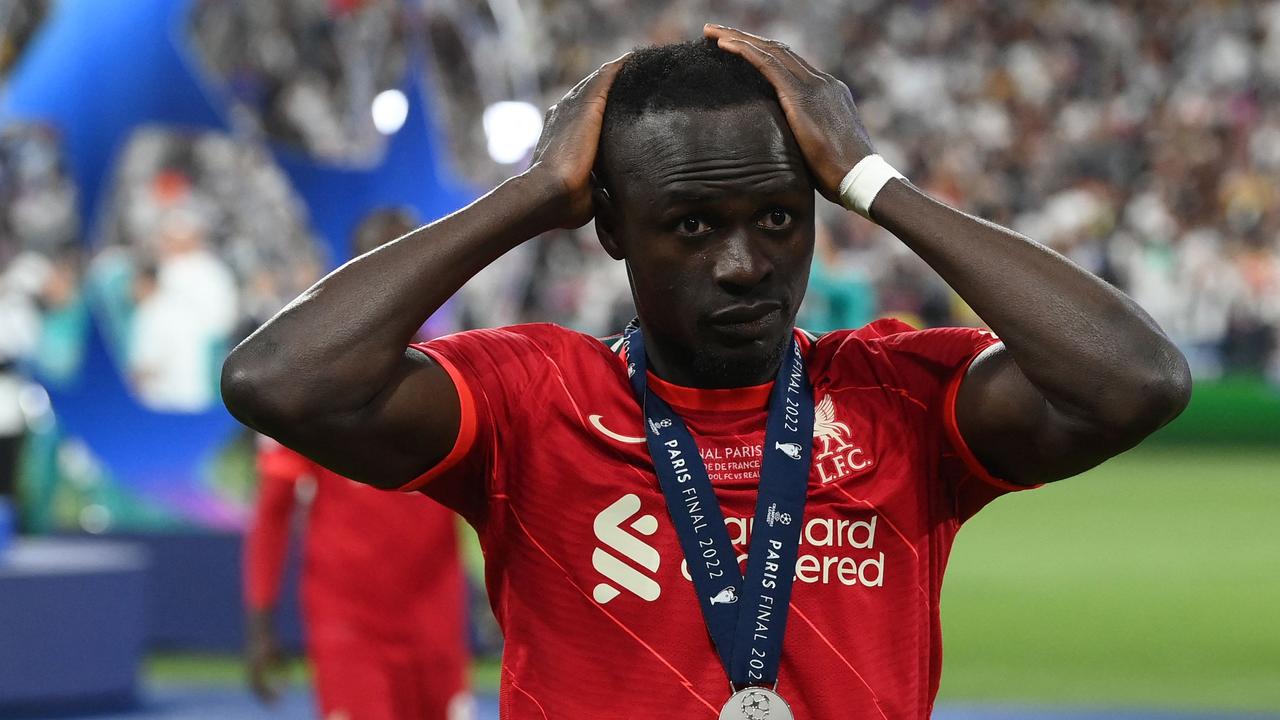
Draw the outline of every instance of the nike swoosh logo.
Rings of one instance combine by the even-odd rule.
[[[602,416],[597,414],[591,414],[588,419],[592,426],[604,435],[619,442],[630,444],[645,444],[647,440],[643,437],[632,437],[619,434],[612,431],[605,427],[601,422]]]

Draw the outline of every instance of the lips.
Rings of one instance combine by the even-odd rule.
[[[764,336],[768,331],[781,317],[782,311],[781,304],[775,301],[760,302],[734,305],[717,310],[707,317],[714,329],[723,334],[743,339],[751,339]]]
[[[723,308],[710,314],[709,319],[714,324],[735,324],[755,321],[781,309],[781,304],[775,301],[762,301],[760,302],[733,305]]]

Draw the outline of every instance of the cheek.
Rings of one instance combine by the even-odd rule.
[[[796,280],[802,287],[806,285],[812,264],[814,251],[814,239],[811,227],[807,234],[800,234],[793,245],[790,253],[791,261],[790,272],[794,275]]]
[[[812,261],[814,246],[812,236],[806,237],[803,232],[792,235],[783,241],[774,240],[771,245],[765,244],[769,249],[769,258],[775,269],[789,277],[796,274],[807,275],[808,269]]]
[[[695,322],[699,293],[706,283],[698,279],[696,269],[687,262],[658,262],[651,258],[641,270],[632,266],[632,276],[637,308],[649,326],[662,329],[669,335],[686,335]]]
[[[635,283],[636,292],[644,299],[646,307],[667,309],[685,307],[692,296],[691,287],[693,281],[685,268],[674,266],[669,268],[651,268],[649,272],[642,276],[636,276]]]
[[[697,276],[700,258],[685,251],[669,238],[649,236],[632,245],[627,259],[638,291],[657,294],[679,293]]]

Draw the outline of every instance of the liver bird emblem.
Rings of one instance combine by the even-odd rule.
[[[838,451],[849,447],[848,439],[851,433],[850,428],[845,424],[836,419],[834,402],[828,393],[822,399],[815,408],[814,437],[819,439],[823,442],[822,456],[827,455],[834,451]],[[832,449],[832,441],[838,444]]]

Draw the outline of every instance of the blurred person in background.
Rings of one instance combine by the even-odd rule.
[[[840,228],[833,228],[839,221],[831,218],[829,213],[819,212],[815,228],[815,250],[808,288],[798,316],[798,324],[818,334],[842,328],[860,327],[875,319],[875,299],[870,273],[867,268],[880,267],[879,263],[863,261],[855,265],[850,265],[851,255],[843,255],[837,243],[846,238],[836,234]],[[851,235],[850,239],[856,241],[856,235]]]
[[[309,230],[306,209],[277,165],[261,147],[215,132],[195,132],[148,126],[132,134],[116,168],[111,221],[104,224],[103,237],[89,267],[87,285],[96,302],[105,335],[128,372],[130,389],[148,410],[195,414],[209,410],[217,401],[216,370],[229,345],[244,336],[312,282],[324,263],[322,250]]]
[[[215,369],[239,315],[237,283],[231,270],[208,246],[200,215],[183,209],[171,209],[159,222],[155,265],[140,265],[134,279],[135,310],[128,347],[129,375],[142,403],[152,410],[171,412],[199,412],[210,408],[216,400]]]
[[[265,702],[277,697],[268,673],[283,660],[274,620],[295,507],[306,507],[302,598],[307,650],[322,718],[329,720],[462,720],[473,715],[469,689],[465,585],[454,513],[424,496],[406,498],[372,489],[338,475],[263,436],[256,455],[260,486],[252,520],[247,533],[244,563],[248,642],[246,659],[252,691]],[[356,255],[364,254],[414,228],[417,220],[404,211],[385,209],[373,212],[362,221],[356,233]],[[425,340],[439,325],[430,321],[419,333]]]
[[[18,507],[18,472],[28,421],[22,399],[34,372],[52,382],[68,379],[78,367],[82,355],[86,313],[81,291],[82,252],[79,243],[79,223],[75,209],[77,193],[63,158],[59,135],[51,126],[37,123],[13,123],[0,130],[0,496],[13,498],[19,527],[25,524],[26,508]],[[20,2],[0,5],[0,43],[26,39],[44,10],[44,3]],[[5,28],[6,17],[16,24]]]
[[[76,368],[81,355],[83,309],[78,286],[78,248],[68,248],[51,258],[35,252],[25,252],[10,261],[0,272],[0,497],[11,498],[20,530],[29,509],[21,504],[19,481],[23,444],[28,428],[30,406],[24,407],[24,398],[38,397],[43,391],[33,384],[32,373],[38,371],[45,380],[56,381],[66,379]],[[25,395],[29,389],[36,389],[36,395]]]
[[[9,265],[0,275],[0,500],[10,501],[16,518],[20,518],[18,491],[18,460],[23,438],[27,430],[27,422],[20,402],[22,390],[27,378],[21,367],[32,355],[39,341],[40,321],[37,298],[49,272],[48,263],[40,256],[27,254]]]

